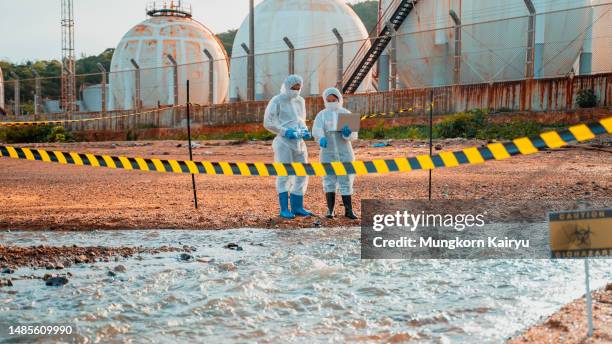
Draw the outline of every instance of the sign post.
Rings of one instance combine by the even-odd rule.
[[[589,273],[589,259],[585,257],[584,261],[585,275],[585,283],[586,291],[585,296],[586,304],[586,308],[588,327],[588,337],[592,337],[593,333],[593,327],[592,306],[592,302],[589,282],[590,278]]]
[[[612,256],[612,209],[600,209],[584,210],[578,210],[549,213],[550,238],[552,258],[582,258],[584,262],[585,278],[585,295],[586,311],[588,327],[588,337],[592,337],[593,331],[592,301],[590,287],[589,257],[599,257]]]

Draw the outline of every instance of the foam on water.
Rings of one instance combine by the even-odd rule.
[[[426,342],[471,341],[476,337],[481,342],[500,342],[584,293],[582,262],[569,260],[484,260],[392,260],[360,261],[359,229],[326,229],[285,231],[240,229],[227,231],[100,231],[72,233],[56,232],[0,232],[0,241],[5,245],[145,246],[146,247],[195,245],[194,256],[215,258],[209,263],[180,261],[177,253],[166,253],[155,256],[146,255],[122,261],[128,271],[109,278],[107,271],[119,263],[99,263],[95,265],[74,265],[66,270],[73,274],[68,285],[58,288],[45,287],[41,280],[16,280],[13,295],[0,288],[0,324],[43,323],[75,323],[82,340],[145,342],[149,341],[188,342],[198,339],[208,342],[324,342],[408,340],[415,339]],[[594,260],[592,266],[592,287],[599,287],[612,280],[610,260]],[[22,268],[15,275],[44,274],[46,270],[33,270]],[[222,247],[231,242],[241,245],[244,251],[229,250]]]

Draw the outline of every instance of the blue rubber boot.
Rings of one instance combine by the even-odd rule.
[[[313,214],[303,208],[303,197],[304,196],[291,194],[290,196],[291,210],[294,215],[299,216],[312,216]]]
[[[289,195],[288,191],[283,193],[279,193],[279,194],[280,216],[287,219],[294,219],[295,215],[289,210]]]

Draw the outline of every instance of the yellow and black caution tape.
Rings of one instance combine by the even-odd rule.
[[[60,125],[72,123],[80,123],[114,119],[132,117],[150,114],[161,110],[165,110],[182,107],[186,105],[180,105],[176,106],[149,110],[141,112],[120,115],[114,116],[109,116],[89,118],[83,119],[61,120],[37,121],[22,121],[4,122],[0,122],[0,127],[30,126]]]
[[[309,175],[316,176],[358,174],[380,174],[392,172],[407,172],[413,170],[426,170],[463,165],[482,163],[491,160],[502,160],[517,155],[525,155],[535,153],[543,149],[552,149],[564,146],[571,142],[591,140],[597,136],[612,132],[612,116],[595,123],[577,125],[563,130],[546,132],[530,138],[526,137],[503,143],[493,143],[483,147],[473,147],[454,152],[443,152],[434,156],[424,155],[414,157],[367,161],[320,163],[243,163],[166,160],[90,154],[82,153],[53,151],[7,146],[0,146],[0,156],[18,159],[43,161],[56,163],[130,170],[218,175],[263,176],[286,176],[290,175],[303,176]]]
[[[416,105],[414,106],[405,108],[401,108],[397,110],[393,111],[381,112],[364,115],[361,115],[361,120],[363,120],[380,117],[392,116],[396,114],[400,114],[409,112],[413,112],[417,110],[424,109],[429,109],[430,107],[429,105],[425,106]],[[433,102],[430,106],[434,106]]]

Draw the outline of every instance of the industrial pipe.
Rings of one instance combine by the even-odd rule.
[[[209,61],[209,103],[210,105],[214,105],[214,60],[212,54],[206,49],[204,49],[204,54],[208,57]]]
[[[337,29],[333,27],[332,32],[335,36],[338,42],[337,45],[337,88],[342,91],[343,87],[343,78],[344,68],[343,64],[344,56],[343,58],[344,52],[344,42],[343,38]]]

